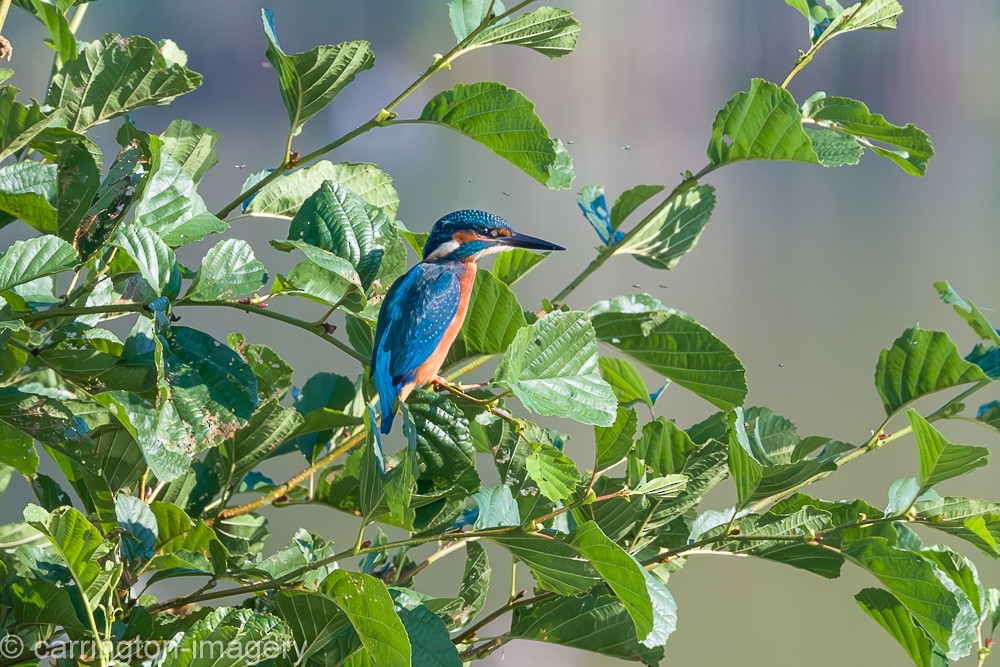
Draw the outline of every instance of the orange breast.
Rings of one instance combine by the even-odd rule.
[[[459,304],[455,317],[445,332],[440,343],[436,349],[421,366],[417,369],[413,383],[404,387],[399,399],[404,401],[415,386],[421,386],[430,383],[438,375],[451,347],[460,331],[467,313],[468,306],[477,270],[476,262],[465,262],[465,269],[459,280],[460,289]]]

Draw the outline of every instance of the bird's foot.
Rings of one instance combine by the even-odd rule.
[[[486,385],[481,383],[465,384],[454,383],[450,381],[442,376],[436,376],[432,381],[435,391],[441,392],[451,389],[456,389],[463,392],[473,389],[481,388]]]

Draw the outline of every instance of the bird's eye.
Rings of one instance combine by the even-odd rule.
[[[491,229],[489,232],[489,236],[495,238],[499,236],[499,231],[496,229]]]

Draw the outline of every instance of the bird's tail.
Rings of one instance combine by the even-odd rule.
[[[381,433],[387,435],[390,433],[398,405],[398,401],[392,405],[390,411],[383,410],[382,412],[380,429]]]

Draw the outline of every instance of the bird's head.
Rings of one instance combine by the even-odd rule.
[[[514,231],[504,219],[488,212],[477,210],[460,210],[447,215],[436,222],[425,245],[423,255],[424,261],[476,261],[488,255],[515,248],[522,248],[547,251],[564,250],[561,246]]]

